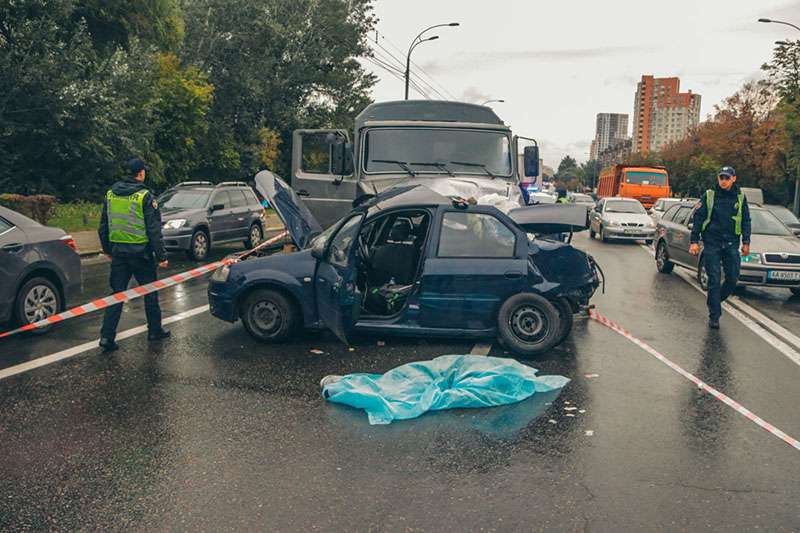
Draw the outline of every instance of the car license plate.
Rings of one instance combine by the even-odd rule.
[[[800,271],[795,272],[791,271],[768,271],[768,279],[779,280],[800,281]]]
[[[630,234],[636,234],[640,232],[640,230],[636,229],[625,229],[625,233]]]

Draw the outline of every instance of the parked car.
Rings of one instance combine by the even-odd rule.
[[[678,198],[662,198],[657,200],[649,212],[652,219],[656,223],[670,207],[684,201],[696,201],[696,199],[688,198],[684,199]]]
[[[550,193],[544,192],[535,192],[530,194],[529,199],[529,205],[546,204],[556,204],[556,197]]]
[[[263,239],[264,229],[262,217],[263,207],[252,189],[244,182],[225,182],[215,185],[210,182],[194,181],[182,183],[164,192],[158,199],[161,209],[165,249],[169,251],[184,250],[191,259],[202,260],[206,258],[213,245],[231,242],[242,241],[247,248],[255,247]]]
[[[626,240],[644,240],[648,245],[652,244],[655,233],[655,224],[639,201],[631,198],[612,197],[601,199],[590,213],[590,237],[594,238],[598,234],[603,242],[607,242],[613,239]]]
[[[12,321],[15,326],[21,326],[47,318],[66,309],[67,302],[78,296],[81,290],[81,264],[73,238],[61,229],[48,227],[5,207],[0,206],[0,288],[0,324]],[[43,332],[44,328],[35,330],[36,334]]]
[[[800,242],[783,223],[768,210],[754,205],[750,207],[752,229],[750,255],[741,259],[741,268],[738,285],[746,285],[784,287],[789,288],[793,294],[800,295]],[[707,290],[707,276],[702,250],[699,256],[689,255],[690,236],[693,225],[692,220],[697,204],[685,202],[672,207],[664,215],[658,225],[655,246],[656,266],[661,273],[670,273],[676,264],[694,271],[702,288]]]
[[[764,205],[763,207],[768,210],[786,225],[795,235],[800,237],[800,222],[793,212],[784,206],[776,205]]]
[[[294,191],[274,174],[263,170],[256,177],[256,185],[277,212],[300,251],[250,259],[217,269],[211,278],[208,290],[211,315],[233,323],[241,317],[245,330],[259,341],[279,342],[297,333],[302,328],[329,328],[345,343],[351,331],[426,337],[437,336],[480,338],[497,335],[505,346],[522,356],[541,353],[563,341],[570,332],[574,313],[587,305],[599,283],[593,260],[587,254],[567,244],[529,238],[528,233],[551,233],[586,229],[586,211],[578,206],[535,206],[512,209],[507,215],[494,207],[447,198],[422,185],[392,188],[361,204],[324,231]]]
[[[592,197],[587,194],[579,193],[568,193],[568,202],[570,203],[584,205],[588,208],[595,206],[595,201]]]

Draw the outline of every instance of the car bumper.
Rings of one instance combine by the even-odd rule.
[[[193,231],[190,229],[182,229],[178,230],[163,230],[162,232],[165,249],[170,250],[187,250],[190,248],[190,244]]]
[[[238,314],[236,306],[236,298],[221,289],[222,283],[210,282],[207,293],[209,302],[210,314],[215,317],[228,322],[236,322],[238,319]]]
[[[605,228],[605,234],[607,238],[623,240],[651,240],[655,238],[656,232],[655,228],[637,228],[635,232],[632,232],[628,230],[619,228]]]
[[[770,276],[770,272],[788,272],[795,273],[800,276],[800,268],[787,268],[783,266],[771,265],[761,265],[755,266],[742,264],[737,285],[759,286],[780,287],[793,288],[800,287],[800,279],[791,280],[785,279],[774,279]]]

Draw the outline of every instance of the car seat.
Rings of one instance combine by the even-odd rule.
[[[368,279],[371,286],[380,286],[387,283],[393,278],[397,284],[409,284],[414,280],[418,257],[417,248],[412,237],[412,224],[407,218],[398,218],[394,223],[389,233],[386,243],[375,248],[370,261],[371,270]]]

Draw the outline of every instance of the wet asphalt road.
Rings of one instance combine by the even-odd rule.
[[[560,394],[537,395],[520,404],[492,409],[441,412],[387,426],[369,426],[363,413],[322,401],[318,380],[329,373],[383,372],[402,363],[472,350],[467,342],[376,338],[355,339],[352,352],[329,335],[313,334],[276,348],[252,342],[239,324],[222,323],[205,313],[172,324],[173,339],[148,345],[143,334],[121,341],[121,350],[108,357],[93,349],[69,359],[0,381],[0,530],[491,530],[798,530],[800,526],[800,453],[696,387],[630,342],[597,323],[577,320],[571,338],[545,357],[524,361],[546,374],[561,374],[573,379]],[[575,242],[597,257],[608,278],[606,293],[594,297],[599,310],[685,368],[796,438],[800,438],[800,367],[727,314],[718,333],[707,329],[703,296],[679,278],[657,274],[651,257],[636,244],[602,244],[582,235]],[[96,339],[101,316],[92,315],[69,322],[44,336],[13,339],[0,344],[4,368]],[[791,331],[800,332],[800,298],[788,299],[788,291],[748,289],[741,297]],[[204,280],[196,280],[161,294],[164,317],[207,304]],[[86,267],[86,300],[105,294],[106,264]],[[119,331],[144,324],[141,300],[127,305]],[[177,273],[190,265],[176,257],[170,270]],[[495,344],[491,355],[505,355]],[[564,410],[572,405],[586,412]]]

